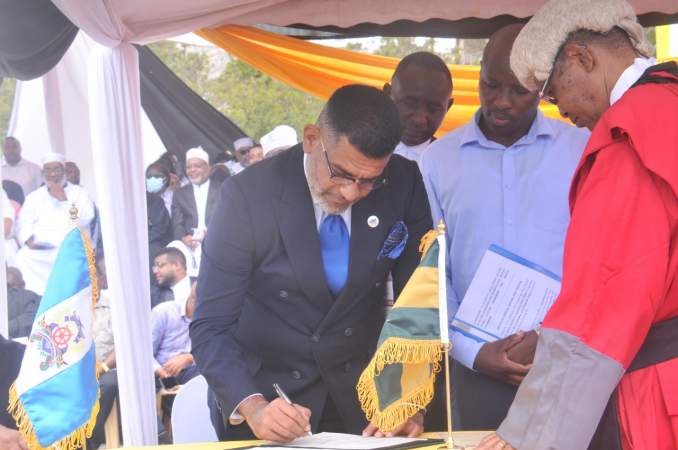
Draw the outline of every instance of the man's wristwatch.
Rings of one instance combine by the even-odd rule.
[[[104,362],[103,362],[99,364],[104,373],[106,373],[110,371],[111,370],[109,366]]]

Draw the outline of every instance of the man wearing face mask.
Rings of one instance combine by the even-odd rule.
[[[449,70],[444,61],[434,54],[426,52],[417,52],[404,57],[399,63],[392,77],[391,82],[384,85],[383,91],[390,96],[398,108],[402,129],[401,140],[393,153],[414,161],[419,161],[424,151],[434,139],[434,134],[438,129],[445,115],[453,103],[452,96],[452,78]]]
[[[94,217],[94,205],[85,189],[67,182],[65,178],[65,157],[57,153],[49,153],[42,156],[42,169],[44,184],[26,197],[18,222],[18,240],[22,247],[16,255],[16,264],[22,273],[28,289],[42,295],[59,246],[66,235],[73,225],[70,214],[70,209],[75,206],[78,212],[77,224],[87,232]]]
[[[444,218],[446,224],[449,250],[448,279],[448,299],[451,315],[458,308],[485,252],[491,244],[496,244],[557,274],[562,274],[562,252],[568,221],[567,195],[571,177],[588,138],[588,133],[559,121],[545,118],[538,109],[539,97],[521,86],[510,69],[509,56],[512,44],[520,29],[520,24],[497,30],[484,49],[479,86],[481,107],[471,122],[434,142],[422,159],[422,171],[430,200],[434,223]],[[536,333],[517,334],[489,343],[480,342],[452,329],[454,367],[453,369],[456,427],[460,429],[495,429],[507,412],[516,391],[516,386],[527,373],[536,341]]]
[[[190,183],[176,190],[172,202],[172,217],[173,239],[180,241],[192,254],[193,262],[189,261],[187,265],[191,276],[197,276],[197,269],[200,264],[200,247],[205,234],[208,228],[219,198],[219,183],[209,179],[211,168],[209,162],[209,155],[200,146],[186,151],[186,175]]]
[[[146,170],[146,177],[145,181],[147,193],[159,196],[162,200],[168,213],[171,218],[171,209],[173,194],[173,190],[170,181],[170,171],[162,164],[155,162],[148,166]]]
[[[351,85],[338,89],[328,101],[316,123],[304,127],[303,142],[226,180],[203,249],[195,313],[190,329],[193,356],[215,395],[211,398],[212,421],[220,439],[257,438],[287,442],[312,430],[374,434],[378,432],[367,424],[355,388],[359,376],[374,351],[383,320],[384,285],[388,273],[392,271],[396,293],[402,289],[419,262],[419,240],[432,226],[426,193],[416,164],[392,153],[400,138],[400,123],[396,105],[382,92],[369,86]],[[422,414],[418,413],[397,430],[381,430],[414,435],[422,432]],[[276,396],[271,383],[278,383],[294,402],[292,406]]]

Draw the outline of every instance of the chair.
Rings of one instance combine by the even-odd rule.
[[[210,420],[210,413],[207,402],[207,392],[208,386],[204,376],[197,376],[184,385],[177,394],[172,408],[171,421],[173,440],[173,444],[186,443],[211,442],[217,441],[217,437]]]

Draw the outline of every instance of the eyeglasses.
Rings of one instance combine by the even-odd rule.
[[[557,105],[557,99],[554,97],[546,94],[546,90],[553,72],[553,67],[552,67],[539,93],[539,97],[543,100],[551,104],[556,105]]]
[[[336,173],[332,166],[324,146],[322,138],[320,140],[321,146],[327,165],[330,176],[330,180],[338,185],[345,186],[356,184],[359,189],[369,189],[371,190],[380,188],[387,184],[387,178],[383,176],[367,179],[360,179],[350,176]]]

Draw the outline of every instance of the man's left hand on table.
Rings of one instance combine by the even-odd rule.
[[[410,437],[417,437],[424,432],[424,417],[423,413],[418,412],[401,425],[388,432],[379,431],[378,427],[371,423],[363,430],[362,435],[365,437],[371,436],[378,437],[391,437],[399,435]]]

